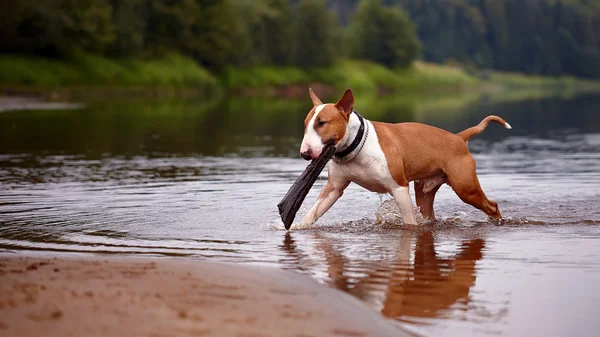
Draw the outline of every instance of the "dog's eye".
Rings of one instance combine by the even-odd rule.
[[[324,121],[321,120],[317,122],[318,126],[322,126],[326,124],[328,122]]]

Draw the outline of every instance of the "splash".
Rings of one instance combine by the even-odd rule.
[[[290,230],[294,231],[303,230],[310,230],[324,227],[325,225],[321,225],[316,223],[316,222],[311,224],[300,222],[295,222],[290,226]],[[263,224],[263,225],[266,229],[278,231],[286,231],[284,224],[279,220],[276,221]]]
[[[377,208],[374,218],[366,218],[353,220],[341,218],[333,221],[326,222],[320,221],[310,224],[295,221],[289,229],[293,231],[307,231],[316,230],[330,232],[367,233],[377,233],[388,230],[392,230],[407,229],[399,209],[393,198],[383,194],[378,194],[380,202]],[[500,219],[487,218],[476,210],[470,212],[460,211],[455,211],[447,215],[438,215],[436,220],[425,219],[420,212],[419,207],[415,207],[417,225],[415,228],[421,227],[442,229],[455,229],[458,227],[470,228],[474,226],[483,226],[487,225],[496,226],[550,225],[551,223],[522,216],[506,216]],[[283,224],[278,219],[264,225],[270,230],[285,231]]]
[[[488,219],[488,222],[497,225],[501,226],[512,225],[543,225],[548,223],[539,220],[529,219],[525,217],[511,216],[507,216],[509,217],[504,217],[500,219]]]

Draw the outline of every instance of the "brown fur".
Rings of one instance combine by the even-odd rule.
[[[376,133],[391,175],[398,185],[408,187],[410,181],[414,181],[416,202],[425,218],[434,220],[435,216],[433,205],[436,193],[442,184],[448,183],[463,202],[470,204],[494,218],[502,218],[497,203],[487,198],[480,185],[476,172],[476,164],[467,146],[467,141],[473,136],[480,133],[493,121],[506,125],[502,118],[495,116],[489,116],[477,125],[456,134],[425,124],[408,122],[395,124],[371,121]],[[336,104],[325,104],[315,120],[314,127],[323,144],[333,142],[337,143],[344,137],[347,124],[354,107],[354,96],[349,88]],[[305,130],[315,113],[317,106],[323,104],[310,88],[310,96],[314,105],[305,120]],[[321,201],[335,191],[343,192],[345,186],[333,186],[330,181],[319,197]],[[321,209],[316,209],[311,215],[313,221],[322,215],[333,203]],[[362,186],[376,192],[378,187]],[[311,158],[303,155],[305,159]],[[406,205],[404,200],[401,205]]]
[[[332,142],[337,143],[344,137],[348,120],[351,113],[352,113],[354,101],[351,91],[347,90],[336,104],[328,104],[321,110],[316,119],[313,127],[324,143]],[[316,106],[323,104],[319,99],[309,87],[310,96],[313,102],[313,107],[305,119],[304,124],[306,128],[316,112]]]
[[[483,239],[473,239],[462,242],[457,253],[450,256],[436,252],[435,232],[429,231],[417,233],[406,230],[400,237],[395,250],[393,259],[379,261],[364,261],[359,258],[353,260],[342,253],[334,239],[315,233],[316,241],[315,249],[321,251],[326,267],[324,271],[328,275],[331,286],[349,293],[364,301],[381,303],[381,313],[389,317],[411,316],[416,317],[434,317],[457,304],[466,305],[472,301],[470,294],[472,288],[476,281],[477,263],[482,257],[482,252],[487,247]],[[287,234],[281,247],[298,266],[304,266],[304,259],[308,254],[298,249],[293,239]],[[362,275],[357,276],[349,272],[361,266]]]
[[[482,132],[490,122],[506,123],[502,118],[495,116],[488,116],[478,125],[467,129],[457,134],[454,134],[439,128],[419,123],[408,122],[395,124],[371,121],[379,140],[379,143],[386,158],[392,178],[401,186],[408,187],[410,181],[414,181],[416,200],[423,216],[428,219],[435,219],[433,204],[436,192],[443,183],[448,183],[463,202],[470,204],[494,218],[502,218],[497,203],[488,199],[481,188],[476,172],[476,164],[466,144],[471,137]],[[338,142],[343,138],[348,120],[354,106],[354,98],[349,88],[336,104],[327,104],[318,115],[314,126],[323,143],[333,141]],[[323,103],[309,88],[310,95],[314,105],[305,120],[305,129],[315,113],[315,107]],[[324,125],[319,125],[318,121],[326,121]]]
[[[409,181],[422,180],[442,175],[446,177],[448,183],[463,202],[467,203],[481,210],[491,217],[500,218],[501,214],[495,202],[487,198],[481,188],[476,173],[476,165],[463,138],[457,135],[433,126],[417,123],[401,123],[393,124],[378,122],[372,122],[378,136],[380,145],[386,158],[390,172],[397,183],[402,186],[408,186]],[[422,215],[426,218],[434,219],[433,202],[437,188],[426,194],[416,184],[417,205],[422,209]]]
[[[466,142],[472,137],[483,132],[492,121],[499,123],[503,125],[507,125],[506,124],[505,120],[499,117],[494,115],[490,115],[485,118],[476,126],[471,127],[457,134],[460,137]]]

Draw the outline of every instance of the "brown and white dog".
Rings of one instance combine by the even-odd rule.
[[[498,116],[488,116],[478,125],[454,134],[436,127],[418,123],[401,123],[393,124],[366,120],[354,110],[354,96],[349,88],[335,104],[324,104],[309,87],[310,96],[314,105],[305,119],[305,130],[300,152],[303,159],[310,160],[318,157],[326,144],[335,144],[336,152],[328,170],[328,182],[321,192],[316,202],[302,220],[302,225],[315,223],[340,198],[348,185],[353,182],[372,192],[388,193],[394,198],[401,213],[404,223],[416,225],[416,218],[409,191],[409,182],[414,181],[416,203],[425,219],[435,219],[433,205],[435,194],[443,183],[449,184],[462,201],[480,209],[492,218],[502,218],[497,203],[488,199],[482,190],[476,174],[476,164],[467,147],[467,141],[473,136],[482,132],[492,120],[500,123],[510,130],[511,126]]]

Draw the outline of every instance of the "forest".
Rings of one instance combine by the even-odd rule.
[[[226,68],[241,68],[266,65],[299,67],[305,69],[326,68],[342,58],[372,61],[390,68],[406,68],[416,59],[439,63],[455,62],[475,68],[554,76],[565,75],[593,78],[600,78],[600,0],[251,0],[15,0],[0,2],[0,54],[34,56],[67,61],[80,53],[99,55],[111,59],[152,59],[168,53],[176,53],[189,58],[215,74]]]

